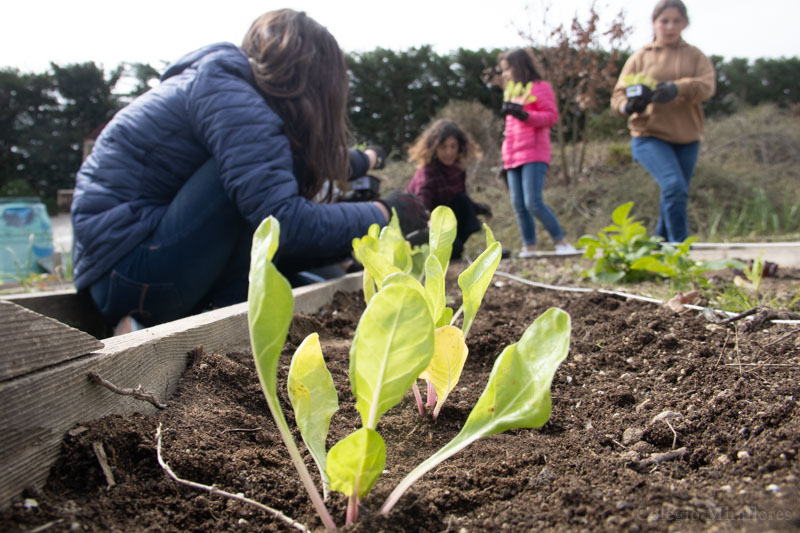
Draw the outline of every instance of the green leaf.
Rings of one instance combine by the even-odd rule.
[[[445,279],[441,264],[437,258],[432,254],[428,256],[425,265],[425,290],[427,294],[427,299],[431,305],[432,309],[432,315],[436,328],[440,325],[446,305],[446,300]]]
[[[487,248],[497,241],[490,227],[485,223],[483,223],[483,227],[485,231],[486,245]]]
[[[325,444],[332,415],[338,410],[338,399],[333,380],[325,364],[317,333],[312,333],[299,345],[292,358],[288,376],[287,389],[294,412],[296,421],[304,441],[319,469],[325,487],[328,481],[325,471],[325,463],[326,453]]]
[[[350,353],[350,375],[351,387],[356,400],[356,408],[362,416],[362,425],[374,430],[380,416],[402,400],[403,396],[429,362],[433,353],[433,322],[426,300],[418,291],[399,284],[391,284],[381,290],[373,297],[362,316],[356,330]]]
[[[402,273],[402,270],[397,267],[384,256],[363,245],[359,251],[360,259],[365,269],[365,271],[369,273],[379,290],[382,287],[384,279],[389,275],[393,273]]]
[[[488,435],[495,434],[511,429],[540,427],[549,419],[551,408],[550,387],[555,371],[568,353],[570,333],[570,316],[558,308],[551,308],[540,316],[524,333],[519,343],[507,347],[496,360],[486,388],[470,414],[461,432],[465,435],[473,434]]]
[[[568,353],[570,334],[570,316],[560,309],[552,308],[544,313],[526,330],[518,343],[508,346],[496,360],[485,389],[458,435],[443,447],[409,473],[396,487],[387,499],[381,509],[381,514],[387,514],[405,491],[419,478],[446,459],[481,437],[497,434],[512,429],[541,427],[549,418],[551,411],[550,387],[556,370]]]
[[[293,312],[293,298],[290,285],[277,269],[271,261],[277,248],[279,225],[276,219],[269,216],[258,228],[254,234],[251,255],[251,266],[249,278],[248,303],[248,318],[252,348],[259,377],[269,399],[274,398],[277,405],[276,385],[278,360],[287,336]]]
[[[368,304],[376,292],[377,288],[375,283],[372,277],[368,271],[364,270],[362,277],[362,290],[364,294],[365,303]]]
[[[447,271],[452,253],[452,246],[457,234],[457,220],[452,210],[446,206],[438,206],[432,212],[430,217],[429,236],[430,255],[434,255],[439,261],[443,272]]]
[[[667,276],[673,275],[675,273],[674,269],[664,264],[653,256],[645,256],[634,260],[629,267],[633,270],[645,270]]]
[[[629,202],[616,207],[612,213],[612,219],[615,224],[619,226],[625,225],[628,221],[628,215],[633,205],[633,202]]]
[[[433,303],[429,300],[425,289],[419,281],[409,274],[403,273],[392,273],[384,279],[383,287],[385,288],[393,284],[401,285],[418,292],[425,300],[428,306],[428,309],[432,316],[433,310]]]
[[[468,355],[468,349],[461,331],[454,326],[446,325],[435,330],[434,335],[434,354],[428,366],[419,377],[432,382],[437,394],[437,403],[433,415],[434,419],[438,417],[439,411],[450,393],[458,383],[463,368]]]
[[[386,448],[382,437],[374,430],[363,427],[349,435],[332,447],[327,456],[327,472],[331,484],[331,488],[348,496],[355,494],[360,498],[367,494],[383,471],[386,460]]]
[[[280,229],[277,219],[270,216],[261,223],[254,233],[251,251],[248,297],[248,321],[251,345],[259,379],[268,407],[300,478],[326,528],[335,529],[335,525],[300,455],[282,411],[277,395],[277,364],[287,336],[293,312],[293,297],[289,283],[280,273],[271,261],[276,251]]]
[[[462,329],[465,340],[480,306],[483,297],[501,259],[502,251],[500,242],[495,242],[490,246],[466,269],[459,275],[458,283],[461,288],[464,311],[464,316]]]

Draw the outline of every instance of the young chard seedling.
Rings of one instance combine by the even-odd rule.
[[[325,442],[328,432],[331,418],[338,409],[338,399],[333,380],[325,364],[317,333],[312,333],[302,342],[293,355],[288,375],[287,386],[290,400],[301,435],[320,472],[323,488],[323,498],[327,500],[330,486],[326,471],[326,457]]]
[[[333,383],[325,365],[317,335],[312,333],[298,347],[292,359],[288,381],[289,394],[304,441],[320,470],[323,484],[348,496],[347,524],[357,519],[359,501],[368,493],[386,466],[386,444],[376,429],[381,415],[399,403],[420,375],[428,376],[432,383],[444,382],[436,412],[457,380],[466,357],[465,332],[449,324],[436,327],[430,289],[406,272],[396,271],[375,279],[377,288],[357,326],[350,353],[350,383],[363,426],[323,453],[331,417],[339,405]],[[406,489],[423,474],[480,437],[515,428],[542,426],[550,415],[549,388],[556,368],[566,355],[569,342],[569,315],[553,308],[536,320],[517,344],[507,347],[496,361],[485,390],[459,434],[451,442],[409,474],[392,493],[381,510],[387,514]],[[280,227],[271,216],[256,230],[252,250],[248,317],[253,351],[259,378],[271,413],[307,491],[326,528],[336,528],[303,462],[279,405],[276,389],[278,359],[287,336],[293,305],[290,286],[271,262],[277,248]],[[487,226],[487,249],[460,283],[465,294],[465,325],[470,323],[499,261],[499,246]],[[440,253],[453,243],[433,237],[432,251]],[[438,352],[444,354],[446,362],[434,362]],[[451,311],[441,311],[441,316],[453,316]],[[477,303],[466,304],[468,298],[477,299]],[[435,255],[430,271],[436,271]],[[446,220],[441,228],[450,228]]]
[[[269,216],[257,229],[253,237],[248,296],[248,319],[252,350],[259,379],[271,414],[311,500],[326,528],[335,529],[335,525],[301,457],[284,416],[277,397],[277,371],[278,361],[287,336],[293,312],[293,298],[290,285],[273,264],[272,259],[278,247],[280,229],[278,221]]]
[[[353,241],[355,255],[362,263],[368,276],[378,289],[386,285],[387,281],[402,282],[411,287],[421,289],[437,329],[434,354],[430,364],[419,377],[428,383],[428,407],[434,408],[432,417],[437,418],[444,402],[457,383],[468,354],[466,339],[482,300],[501,258],[502,250],[500,243],[496,241],[489,227],[485,225],[487,248],[457,279],[462,292],[462,306],[456,314],[446,304],[445,278],[457,230],[457,220],[452,210],[445,206],[437,206],[430,216],[428,252],[424,265],[424,287],[399,275],[409,272],[408,268],[404,269],[396,262],[392,262],[387,253],[379,253],[377,241],[369,234]],[[395,231],[388,227],[381,232],[381,240],[395,239],[394,233],[402,239],[399,228]],[[414,384],[413,389],[420,414],[424,414],[425,410],[419,389]],[[460,330],[452,325],[463,312],[463,322]],[[386,250],[399,249],[398,244],[386,245]],[[371,295],[375,293],[365,282],[365,295],[368,287]]]
[[[419,374],[428,364],[433,354],[433,321],[421,292],[402,283],[389,283],[373,297],[358,324],[350,353],[350,379],[352,392],[356,399],[355,407],[361,415],[363,427],[348,436],[331,448],[327,461],[331,487],[348,496],[347,524],[357,519],[358,502],[371,488],[383,469],[386,453],[384,441],[375,430],[381,415],[400,402]],[[412,282],[419,283],[408,275],[403,275]]]

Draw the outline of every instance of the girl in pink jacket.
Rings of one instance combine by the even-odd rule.
[[[523,248],[518,257],[526,258],[536,256],[536,231],[534,217],[542,223],[552,238],[557,254],[568,254],[576,252],[575,248],[569,243],[552,210],[543,202],[542,193],[551,157],[550,128],[558,121],[558,112],[553,91],[549,83],[543,80],[534,66],[531,56],[523,49],[516,49],[501,54],[499,63],[503,84],[507,87],[509,82],[522,85],[522,94],[513,95],[510,100],[504,101],[502,111],[505,116],[505,137],[502,147],[502,155],[509,188],[511,201],[521,233]]]

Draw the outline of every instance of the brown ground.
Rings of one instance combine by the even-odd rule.
[[[411,394],[381,419],[379,430],[388,445],[387,469],[363,503],[360,520],[350,531],[650,531],[797,531],[800,527],[800,410],[800,335],[787,335],[799,326],[764,323],[755,327],[745,319],[726,325],[712,324],[692,309],[677,313],[656,305],[596,293],[579,294],[532,288],[498,277],[488,293],[468,340],[470,352],[462,378],[436,421],[418,414]],[[158,424],[164,425],[164,456],[179,476],[252,498],[278,509],[314,529],[322,528],[274,429],[248,353],[202,354],[186,373],[168,407],[156,416],[112,417],[81,426],[65,439],[63,455],[44,490],[26,495],[38,504],[27,509],[22,501],[0,517],[1,528],[13,530],[85,531],[290,531],[287,526],[255,508],[178,485],[166,477],[156,462],[154,435]],[[406,493],[387,519],[375,513],[401,476],[456,435],[485,384],[494,359],[505,345],[516,341],[536,316],[555,305],[572,315],[571,352],[556,374],[552,388],[553,410],[550,421],[541,429],[513,431],[476,442],[429,473]],[[347,382],[349,340],[363,305],[357,295],[338,295],[333,306],[294,321],[278,381],[284,385],[289,356],[307,333],[317,330],[340,396],[340,410],[333,418],[329,446],[360,425]],[[90,443],[102,440],[118,485],[109,490]],[[344,524],[345,498],[335,493],[328,505],[338,525]],[[653,455],[686,448],[682,456],[655,464],[642,464]],[[799,277],[796,271],[782,274],[796,289]],[[671,418],[653,420],[667,411],[677,413]],[[502,268],[520,271],[523,266],[504,264]],[[284,408],[293,426],[285,395]]]

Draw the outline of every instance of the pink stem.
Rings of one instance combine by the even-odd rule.
[[[425,412],[422,397],[417,385],[416,380],[412,386],[412,388],[417,404],[418,409],[420,416],[424,416]]]
[[[356,491],[349,496],[348,503],[346,514],[346,526],[358,520],[358,507],[359,499]]]
[[[434,407],[436,403],[437,399],[437,395],[434,387],[431,381],[427,381],[427,407]]]

